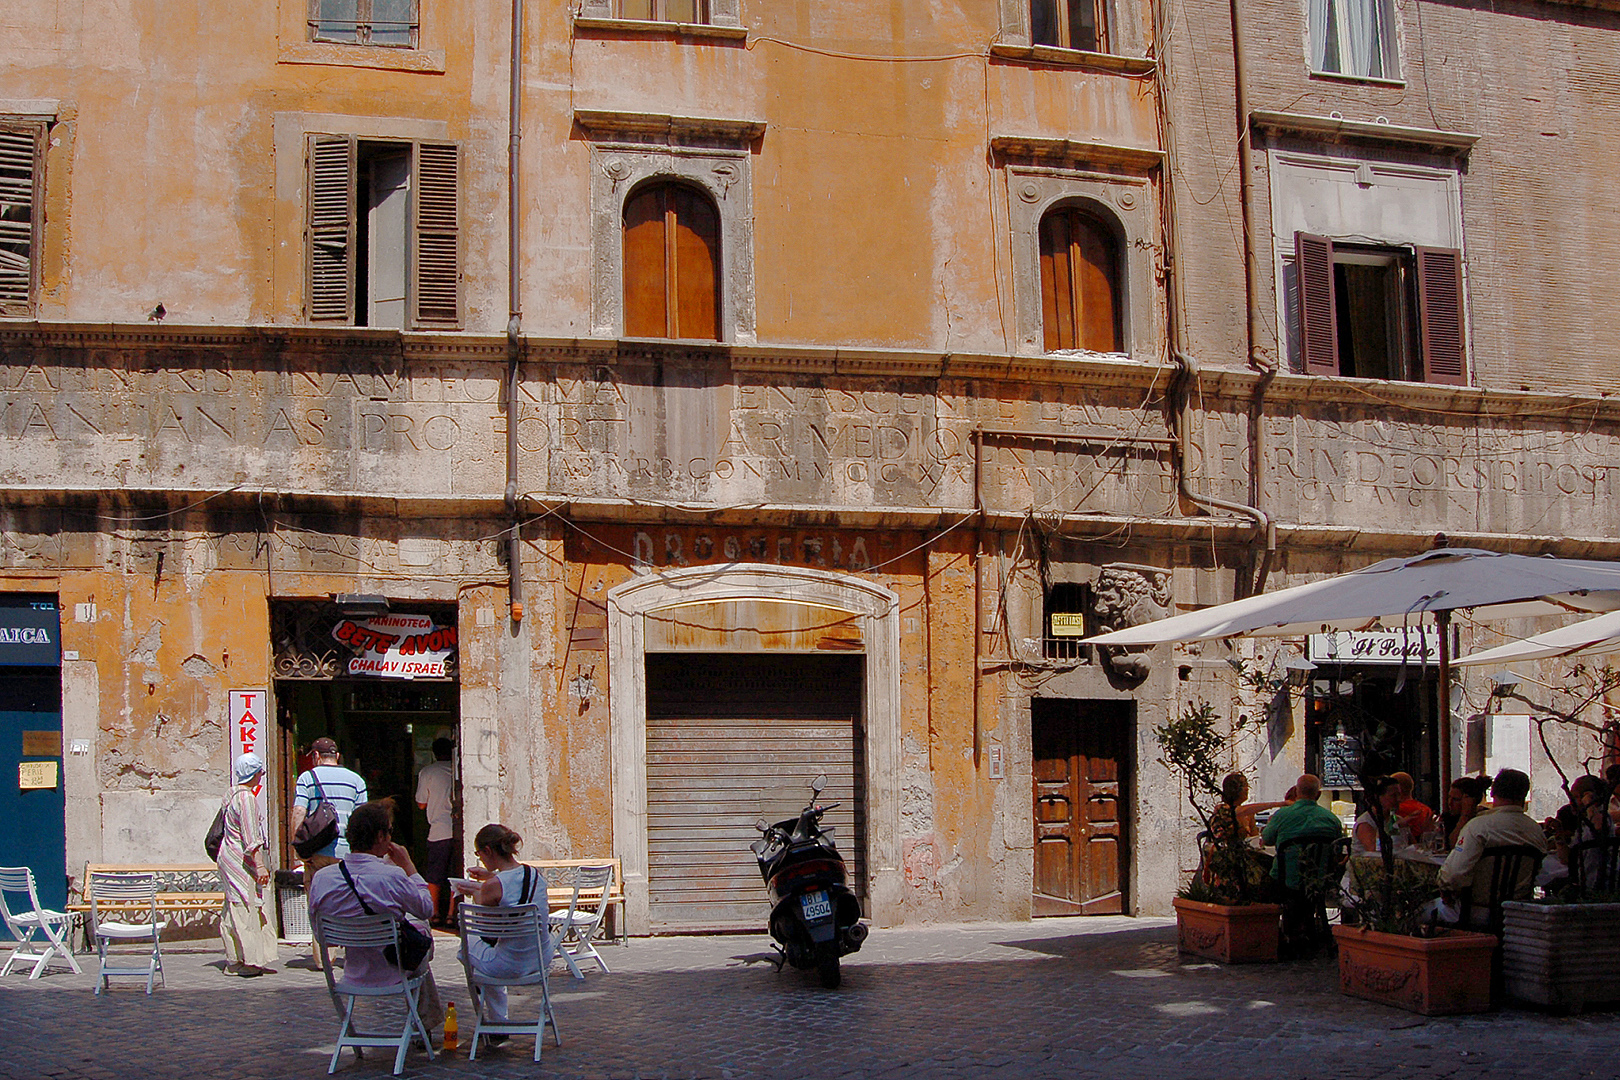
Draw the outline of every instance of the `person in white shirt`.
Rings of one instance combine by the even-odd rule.
[[[1502,768],[1493,780],[1491,788],[1492,809],[1471,819],[1460,831],[1457,845],[1438,871],[1438,882],[1443,890],[1458,891],[1466,888],[1481,896],[1489,890],[1492,867],[1481,862],[1485,849],[1494,846],[1530,846],[1544,853],[1551,849],[1542,827],[1527,815],[1525,805],[1530,789],[1530,779],[1523,771]],[[1529,898],[1534,876],[1534,868],[1526,866],[1515,884],[1514,899]],[[1474,909],[1476,921],[1485,914],[1477,904]]]
[[[455,781],[452,762],[453,744],[449,738],[436,738],[432,745],[435,761],[423,767],[418,776],[415,797],[418,807],[425,811],[429,828],[423,870],[424,879],[436,889],[437,906],[434,918],[434,925],[443,924],[449,901],[449,880],[454,852],[453,798]]]

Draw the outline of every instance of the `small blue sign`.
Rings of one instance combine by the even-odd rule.
[[[60,665],[60,615],[55,599],[0,596],[0,666],[25,666],[52,667]]]

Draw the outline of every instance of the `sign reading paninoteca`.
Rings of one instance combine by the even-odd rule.
[[[448,659],[457,647],[457,628],[437,625],[428,615],[390,614],[360,620],[342,619],[333,627],[332,636],[357,652],[347,663],[347,674],[407,679],[448,677]]]

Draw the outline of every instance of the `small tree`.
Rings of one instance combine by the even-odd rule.
[[[1203,825],[1204,832],[1214,837],[1214,814],[1222,802],[1221,779],[1231,758],[1230,738],[1216,709],[1208,701],[1188,702],[1177,716],[1153,729],[1160,751],[1159,761],[1181,782],[1187,801]],[[1229,904],[1244,904],[1254,899],[1250,872],[1254,860],[1236,826],[1236,806],[1229,807],[1234,826],[1221,843],[1212,843],[1206,853],[1208,877],[1201,881],[1196,873],[1183,891],[1189,898]]]

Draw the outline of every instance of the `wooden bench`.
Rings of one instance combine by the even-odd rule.
[[[223,910],[225,895],[220,883],[217,866],[213,864],[138,865],[87,864],[81,884],[82,892],[80,901],[66,905],[68,910],[88,914],[92,909],[92,874],[107,873],[155,873],[158,880],[156,905],[159,912],[176,917],[176,922],[219,916]],[[146,909],[146,904],[97,904],[97,910],[104,912],[132,912]],[[91,931],[86,917],[86,936]]]
[[[607,907],[602,928],[608,939],[627,944],[627,931],[624,916],[625,895],[621,862],[616,858],[585,858],[556,860],[523,860],[524,864],[542,871],[547,878],[549,906],[554,910],[566,908],[573,896],[573,875],[580,867],[609,865],[613,866],[613,878],[606,899]]]

